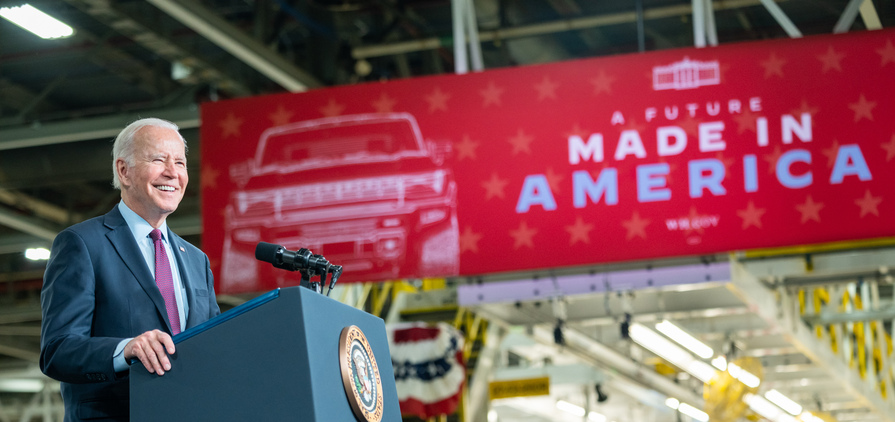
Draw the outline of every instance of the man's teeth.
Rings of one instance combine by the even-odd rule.
[[[166,186],[162,185],[163,186],[156,186],[156,188],[160,190],[173,192],[175,189],[175,188],[170,186]]]

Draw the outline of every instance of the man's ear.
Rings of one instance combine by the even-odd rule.
[[[123,186],[130,186],[130,182],[128,178],[130,169],[127,163],[122,159],[116,159],[116,170],[119,180],[120,184]]]

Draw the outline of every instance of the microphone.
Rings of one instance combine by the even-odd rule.
[[[329,296],[335,285],[338,279],[342,275],[343,267],[339,265],[333,265],[331,268],[331,280],[329,284],[328,289],[326,296]]]
[[[326,278],[327,272],[332,276],[326,293],[328,297],[343,271],[342,266],[330,264],[322,255],[313,254],[309,249],[302,248],[297,251],[289,251],[283,246],[260,241],[256,246],[255,257],[261,261],[271,263],[274,267],[290,271],[301,271],[301,285],[322,294],[322,287],[326,287]],[[321,277],[320,282],[311,282],[311,277],[318,273]]]
[[[325,273],[331,265],[322,255],[313,255],[309,249],[302,248],[297,251],[289,251],[283,246],[260,241],[256,247],[255,254],[256,259],[266,262],[271,263],[274,267],[290,271],[297,271],[305,269],[312,270],[318,273]]]

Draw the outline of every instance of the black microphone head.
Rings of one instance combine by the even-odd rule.
[[[259,242],[256,247],[255,254],[256,259],[266,262],[271,263],[276,265],[277,261],[277,257],[278,251],[286,249],[279,245],[269,243],[265,242]]]

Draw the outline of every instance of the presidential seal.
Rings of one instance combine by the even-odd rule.
[[[383,398],[382,385],[378,366],[369,343],[361,330],[356,325],[343,328],[340,338],[339,356],[342,379],[348,400],[357,419],[362,422],[380,422],[383,414]]]

